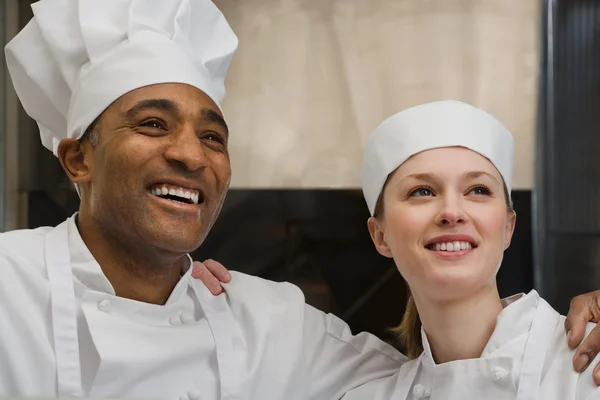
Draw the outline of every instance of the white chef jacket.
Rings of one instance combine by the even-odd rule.
[[[393,375],[407,358],[369,333],[353,336],[345,323],[333,315],[323,313],[307,305],[300,289],[288,283],[277,283],[233,272],[231,283],[225,285],[225,295],[213,296],[201,282],[192,278],[189,266],[164,306],[143,303],[115,296],[114,290],[82,240],[72,217],[57,227],[16,231],[0,234],[0,396],[49,397],[57,396],[200,400],[225,399],[289,400],[338,399],[348,390],[369,381]]]
[[[502,310],[497,319],[497,325],[480,358],[454,361],[436,365],[426,335],[422,329],[424,350],[420,357],[404,364],[394,376],[367,383],[345,395],[342,400],[414,400],[418,399],[437,400],[493,399],[542,400],[571,400],[600,399],[600,390],[595,384],[591,375],[593,371],[591,367],[581,374],[574,372],[572,361],[575,351],[569,349],[564,331],[565,318],[558,313],[533,290],[528,294],[522,296]],[[587,325],[587,334],[596,324]]]

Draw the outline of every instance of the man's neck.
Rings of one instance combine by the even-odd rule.
[[[434,302],[423,299],[415,299],[423,326],[435,361],[441,363],[464,359],[479,358],[488,342],[495,328],[498,315],[502,310],[502,304],[496,286],[492,285],[479,292],[467,297],[451,302]]]
[[[110,235],[95,226],[90,218],[77,218],[76,224],[83,241],[100,266],[103,272],[113,287],[117,296],[151,304],[165,304],[181,277],[182,266],[186,261],[186,257],[179,255],[158,255],[152,251],[138,251],[134,248],[129,247],[119,239],[111,239]]]

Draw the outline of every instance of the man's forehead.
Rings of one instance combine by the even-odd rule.
[[[198,109],[210,109],[221,115],[220,109],[208,95],[201,90],[193,86],[179,83],[161,83],[138,88],[131,91],[120,97],[115,103],[119,103],[119,108],[122,112],[126,112],[137,104],[144,102],[149,102],[157,100],[163,100],[168,101],[182,108],[187,106]]]

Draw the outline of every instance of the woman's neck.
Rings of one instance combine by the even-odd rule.
[[[427,299],[415,297],[415,301],[435,362],[440,363],[463,359],[479,358],[495,329],[497,318],[503,307],[496,286],[492,285],[474,294],[451,302],[443,301],[432,301]]]

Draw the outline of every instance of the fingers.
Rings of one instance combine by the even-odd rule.
[[[573,361],[575,369],[578,372],[585,370],[596,356],[600,350],[600,329],[597,325],[589,334],[583,342],[578,348],[575,354]],[[594,380],[600,383],[600,377],[597,377],[594,373]],[[596,365],[596,370],[598,369],[598,365]]]
[[[565,323],[565,329],[567,333],[569,347],[573,349],[581,342],[585,334],[586,323],[594,318],[593,312],[594,308],[598,310],[598,304],[594,297],[594,293],[583,294],[572,299],[570,303],[570,308]]]
[[[585,329],[586,325],[589,320],[589,317],[581,315],[571,315],[571,310],[565,321],[565,330],[567,334],[567,339],[568,345],[572,350],[579,345],[583,339],[585,334]]]
[[[193,267],[192,276],[197,279],[200,279],[213,295],[218,295],[224,291],[219,281],[207,268],[203,263],[194,260]]]
[[[204,264],[209,271],[218,279],[223,283],[227,283],[231,281],[231,275],[225,267],[220,263],[211,259],[207,259],[209,260],[204,261]]]
[[[597,363],[594,369],[593,374],[593,378],[596,385],[600,385],[600,363]]]

